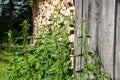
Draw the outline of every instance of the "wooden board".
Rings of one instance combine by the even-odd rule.
[[[120,0],[116,0],[116,14],[115,15],[116,19],[116,23],[115,27],[116,25],[115,36],[115,42],[116,40],[115,44],[114,48],[115,46],[114,58],[115,62],[114,60],[114,65],[115,69],[114,67],[114,73],[115,77],[114,80],[120,80]]]
[[[116,78],[116,80],[120,80],[119,73],[120,75],[120,49],[120,36],[119,38],[120,30],[119,32],[120,28],[120,0],[77,0],[75,1],[76,13],[76,17],[75,19],[76,23],[76,27],[78,27],[80,18],[84,18],[86,21],[86,25],[88,29],[88,32],[91,36],[89,43],[91,50],[92,51],[96,52],[97,54],[101,56],[101,61],[102,63],[101,68],[107,72],[111,74],[114,79]],[[75,54],[81,53],[80,52],[80,51],[77,47],[78,43],[80,43],[80,40],[77,38],[75,40]],[[80,65],[79,59],[76,59],[75,69],[78,69],[81,64]],[[78,37],[80,34],[80,30],[77,30],[77,28],[75,29],[76,33],[75,32],[76,37]],[[80,12],[81,11],[83,12]],[[116,11],[118,12],[115,12]]]
[[[75,52],[74,56],[75,56],[81,53],[81,50],[78,46],[79,43],[81,42],[79,38],[78,38],[80,35],[80,29],[79,28],[80,24],[80,20],[82,17],[82,0],[75,0],[75,11],[76,9],[75,14],[75,40],[74,44]],[[81,65],[82,63],[80,62],[82,62],[80,58],[78,57],[74,58],[75,61],[74,62],[74,77],[80,77],[80,75],[75,73],[75,71],[79,70],[81,67],[80,63]]]

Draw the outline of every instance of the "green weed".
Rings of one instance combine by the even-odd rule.
[[[83,59],[83,63],[84,63],[82,68],[80,70],[76,71],[76,72],[80,74],[80,76],[79,80],[104,80],[104,79],[108,80],[112,80],[112,78],[110,74],[102,70],[101,71],[100,65],[101,67],[101,63],[100,56],[95,53],[91,52],[89,48],[88,39],[89,37],[90,39],[90,36],[87,32],[87,30],[85,25],[85,21],[83,18],[80,23],[81,23],[80,30],[81,28],[81,36],[79,37],[81,40],[81,44],[80,42],[79,46],[81,49],[81,54],[80,54],[75,57],[79,57]]]
[[[27,41],[27,37],[29,37],[26,32],[27,32],[28,28],[29,25],[25,22],[23,22],[23,37],[23,44],[20,48],[20,46],[15,47],[16,49],[17,50],[13,53],[14,55],[14,57],[10,64],[9,68],[8,70],[10,75],[9,76],[9,80],[64,80],[71,79],[72,71],[71,67],[70,54],[69,49],[70,51],[71,46],[69,43],[68,35],[67,30],[70,24],[71,24],[71,20],[69,16],[65,16],[61,14],[60,15],[56,17],[55,14],[52,14],[50,18],[52,20],[50,24],[45,25],[41,25],[39,29],[39,35],[35,37],[37,41],[35,46],[32,46],[26,43]],[[61,22],[61,17],[66,19],[67,23]]]

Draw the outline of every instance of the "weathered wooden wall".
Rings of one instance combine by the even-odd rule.
[[[78,43],[79,44],[81,40],[79,39],[78,38],[80,34],[79,26],[80,24],[80,20],[82,17],[82,0],[76,0],[75,3],[75,27],[76,25],[75,29],[74,33],[75,31],[74,35],[75,34],[74,49],[75,49],[74,52],[75,52],[74,55],[76,55],[80,53],[81,51],[82,50],[78,47]],[[75,71],[79,70],[81,67],[80,63],[81,64],[82,64],[81,61],[82,60],[78,57],[74,58],[75,61],[74,62],[74,71],[73,70],[74,74],[74,77],[79,77],[79,75],[75,73]]]
[[[98,54],[102,57],[101,58],[105,71],[111,74],[114,80],[120,80],[120,46],[120,0],[75,0],[75,11],[76,9],[75,16],[75,35],[75,55],[79,54],[80,53],[80,49],[77,47],[80,42],[80,39],[79,41],[78,37],[80,34],[80,30],[78,28],[80,24],[80,19],[83,18],[86,20],[86,25],[88,29],[89,33],[91,36],[89,43],[90,45],[91,50],[93,50]],[[80,67],[81,63],[79,58],[78,58],[76,59],[75,60],[75,70],[78,70]]]

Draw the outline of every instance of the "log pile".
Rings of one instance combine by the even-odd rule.
[[[57,15],[59,11],[58,10],[59,6],[60,7],[62,8],[60,9],[62,13],[63,14],[67,16],[68,15],[70,15],[73,20],[74,17],[75,9],[74,5],[73,0],[34,0],[32,7],[33,17],[33,27],[34,25],[33,30],[33,36],[37,36],[39,34],[39,30],[38,30],[41,25],[49,24],[51,22],[50,19],[50,15],[54,13],[55,14]],[[74,27],[72,26],[73,27],[69,27],[68,32],[70,34],[69,39],[72,44],[74,41]],[[74,50],[72,47],[71,52],[71,60],[73,64],[73,56]],[[34,38],[31,42],[32,45],[35,45],[36,44],[36,40]],[[66,21],[63,19],[61,19],[61,22]]]

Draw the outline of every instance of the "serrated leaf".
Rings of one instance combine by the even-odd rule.
[[[77,38],[84,38],[84,36],[80,36]]]
[[[95,53],[89,52],[88,51],[88,55],[93,56],[94,54]]]
[[[86,44],[85,43],[81,43],[77,46],[80,47],[86,46]]]
[[[91,36],[90,35],[86,35],[87,38],[91,38]]]
[[[84,55],[82,52],[81,54],[79,54],[75,57],[83,57]]]
[[[77,73],[88,74],[89,71],[85,69],[81,69],[77,71],[75,72]]]

